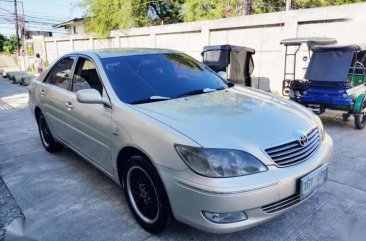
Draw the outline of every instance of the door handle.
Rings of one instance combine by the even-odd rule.
[[[71,102],[65,102],[64,104],[67,109],[69,110],[73,109],[73,106]]]
[[[42,96],[45,96],[46,94],[46,92],[42,89],[40,92],[41,97]]]

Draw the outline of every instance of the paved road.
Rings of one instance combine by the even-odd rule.
[[[335,146],[333,161],[330,165],[329,180],[319,191],[303,204],[276,219],[249,230],[231,234],[219,235],[206,233],[178,223],[167,233],[155,236],[143,231],[134,220],[128,209],[126,201],[120,187],[68,149],[54,156],[46,152],[40,142],[35,122],[27,107],[27,88],[11,84],[5,79],[0,79],[0,174],[30,223],[38,228],[40,240],[94,240],[227,240],[332,240],[344,240],[342,234],[351,227],[358,231],[366,230],[366,148],[365,143],[366,131],[354,130],[352,122],[344,125],[339,116],[328,115],[322,118],[328,132],[332,136]]]

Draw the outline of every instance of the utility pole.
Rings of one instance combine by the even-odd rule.
[[[17,48],[18,56],[20,55],[20,51],[19,36],[19,30],[18,17],[17,4],[17,0],[14,0],[14,9],[15,21],[16,37]]]
[[[286,11],[287,11],[291,10],[292,0],[287,0],[286,3]]]

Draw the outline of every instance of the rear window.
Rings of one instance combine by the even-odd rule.
[[[166,54],[152,54],[103,58],[102,61],[105,71],[114,90],[120,99],[126,103],[132,103],[155,96],[167,97],[172,99],[178,97],[183,94],[188,92],[206,88],[217,89],[222,89],[227,87],[226,83],[218,76],[214,72],[191,57],[185,54],[175,53],[168,53]]]

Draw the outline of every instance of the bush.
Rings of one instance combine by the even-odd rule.
[[[1,34],[0,35],[0,52],[4,52],[6,54],[10,54],[14,53],[17,49],[17,38],[14,36],[12,36],[9,38]]]
[[[49,62],[46,58],[44,62],[44,66],[46,69],[49,65]]]
[[[27,71],[28,72],[34,72],[35,71],[35,67],[34,64],[32,64],[28,66]]]
[[[11,54],[15,52],[17,49],[17,40],[15,36],[11,36],[10,38],[6,38],[5,36],[5,41],[3,43],[2,51],[7,54]]]

